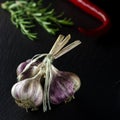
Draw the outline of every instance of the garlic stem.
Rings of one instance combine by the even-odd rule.
[[[55,55],[54,56],[55,60],[56,59],[60,57],[74,48],[80,44],[82,43],[78,40],[76,40],[76,41],[70,44],[64,48]]]
[[[77,40],[70,44],[65,47],[64,47],[69,41],[71,37],[70,34],[68,35],[64,38],[64,36],[63,35],[59,35],[57,39],[49,53],[49,54],[53,55],[54,59],[56,59],[60,57],[74,48],[80,44],[82,43],[78,40]]]
[[[57,42],[56,41],[54,46],[53,44],[52,51],[49,52],[49,54],[55,55],[56,54],[67,44],[71,37],[72,36],[68,35],[63,39],[61,39],[58,37],[59,38]]]
[[[71,37],[72,36],[68,35],[62,40],[60,38],[60,42],[59,40],[56,46],[56,48],[54,48],[53,53],[50,53],[55,55],[56,54],[67,44]]]
[[[64,36],[60,34],[54,44],[51,50],[50,50],[49,54],[54,54],[54,53],[59,41],[64,39]]]

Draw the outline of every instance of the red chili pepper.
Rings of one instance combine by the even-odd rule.
[[[77,6],[87,13],[91,15],[97,19],[102,22],[102,25],[96,28],[90,29],[85,29],[81,27],[78,28],[79,31],[85,34],[90,35],[97,35],[101,34],[105,32],[109,29],[110,22],[109,18],[106,13],[99,8],[94,4],[92,3],[88,0],[68,0],[71,2],[75,5]]]

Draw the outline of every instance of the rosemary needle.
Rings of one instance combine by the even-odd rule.
[[[72,23],[71,19],[64,18],[60,18],[64,15],[63,14],[59,15],[55,15],[55,10],[53,9],[50,10],[49,7],[43,7],[43,5],[42,0],[37,0],[39,1],[35,2],[32,0],[15,0],[17,1],[11,0],[13,1],[7,1],[3,3],[2,3],[1,7],[9,12],[11,16],[11,20],[14,25],[21,30],[21,32],[25,35],[31,40],[35,40],[37,37],[37,33],[32,31],[32,27],[33,29],[37,24],[35,23],[37,23],[49,33],[55,35],[58,30],[59,32],[60,27],[63,25],[73,25],[73,21]]]

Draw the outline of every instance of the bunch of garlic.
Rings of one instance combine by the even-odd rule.
[[[38,108],[42,103],[43,105],[43,111],[47,111],[47,105],[50,111],[51,108],[50,103],[53,104],[60,104],[61,102],[65,102],[70,100],[74,95],[76,91],[80,88],[81,84],[80,79],[76,74],[70,72],[60,71],[56,68],[54,67],[52,63],[54,59],[56,59],[69,51],[75,47],[80,44],[80,41],[76,41],[65,47],[64,47],[68,42],[70,38],[70,35],[69,35],[64,38],[64,36],[60,34],[52,48],[48,54],[39,54],[34,56],[33,58],[21,63],[17,68],[17,76],[18,82],[12,86],[11,93],[15,101],[18,105],[19,106],[26,109],[27,110],[29,109],[34,110],[38,109]],[[40,61],[40,60],[43,56],[44,57],[43,60]]]

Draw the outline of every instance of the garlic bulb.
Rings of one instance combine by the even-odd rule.
[[[17,76],[21,73],[22,73],[22,72],[28,63],[30,63],[31,59],[30,59],[26,60],[26,61],[19,64],[16,70]]]
[[[52,64],[54,60],[58,58],[71,50],[80,44],[82,43],[78,40],[77,40],[70,44],[65,47],[65,46],[69,41],[71,37],[72,36],[68,35],[66,37],[62,35],[59,35],[56,41],[49,52],[50,53],[38,54],[37,54],[30,59],[26,61],[21,63],[17,68],[16,73],[17,71],[17,78],[18,82],[12,87],[11,92],[12,95],[18,105],[19,106],[26,109],[26,110],[30,108],[33,110],[35,110],[42,102],[43,104],[43,110],[44,112],[48,110],[47,109],[51,110],[51,106],[50,103],[55,104],[60,104],[61,102],[65,102],[70,100],[73,96],[74,97],[75,92],[80,88],[81,84],[80,79],[76,74],[69,72],[60,71],[56,68]],[[42,84],[43,86],[41,86],[41,82]]]
[[[17,76],[18,81],[23,80],[27,78],[29,78],[35,76],[38,72],[39,71],[38,66],[40,63],[39,61],[34,62],[31,64],[30,64],[28,68],[24,71],[25,67],[31,62],[31,59],[30,59],[26,60],[26,61],[19,64],[16,70]]]
[[[51,82],[50,89],[50,102],[53,104],[60,104],[62,102],[68,101],[73,97],[74,97],[75,92],[80,88],[81,83],[79,77],[75,74],[70,72],[66,72],[60,71],[53,66],[52,67],[53,77]]]
[[[43,90],[39,80],[35,80],[25,79],[27,80],[20,81],[13,85],[12,90],[11,88],[11,93],[13,97],[18,105],[19,106],[26,109],[26,110],[30,108],[33,110],[34,110],[42,103],[43,95]]]

